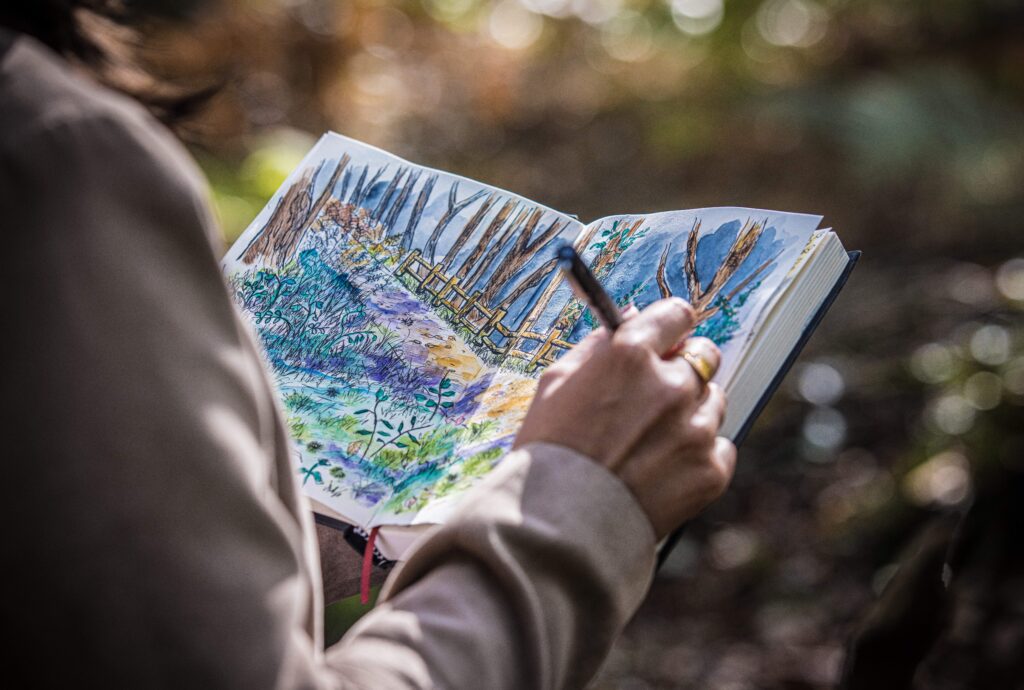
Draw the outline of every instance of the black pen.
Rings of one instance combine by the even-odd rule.
[[[609,331],[614,331],[622,324],[623,320],[620,310],[611,297],[604,289],[573,247],[567,244],[559,248],[557,255],[558,264],[577,297],[591,308],[603,326]]]

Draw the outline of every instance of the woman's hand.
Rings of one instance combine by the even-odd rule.
[[[531,442],[549,442],[569,447],[601,463],[626,483],[648,516],[659,539],[703,509],[726,489],[734,469],[736,452],[732,442],[717,436],[726,408],[725,393],[715,384],[704,385],[688,362],[678,357],[663,358],[691,331],[696,321],[692,306],[677,297],[656,302],[630,318],[612,334],[602,329],[594,332],[544,372],[533,402],[515,441],[516,448]],[[717,369],[720,353],[711,341],[697,337],[688,341],[686,350],[697,351]]]

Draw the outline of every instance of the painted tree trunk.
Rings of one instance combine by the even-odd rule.
[[[562,283],[558,280],[551,280],[524,318],[518,331],[536,330],[536,324],[546,310],[551,300]],[[573,243],[578,252],[584,252],[599,229],[598,225],[592,225],[586,227]],[[568,305],[560,311],[559,317],[563,313]],[[574,301],[576,297],[571,297],[570,304]],[[519,346],[513,343],[513,349]]]
[[[387,171],[388,165],[384,165],[376,170],[374,175],[365,185],[361,190],[358,198],[355,203],[355,206],[364,207],[368,200],[372,192],[374,186],[383,174]]]
[[[446,273],[459,252],[463,248],[477,228],[482,222],[498,198],[498,192],[492,192],[484,201],[476,212],[463,228],[456,240],[448,251],[442,262],[442,271]]]
[[[504,203],[483,234],[470,254],[462,264],[455,275],[461,282],[469,275],[485,252],[493,236],[502,228],[509,217],[520,203],[510,198]]]
[[[403,233],[400,245],[402,252],[408,252],[412,247],[417,227],[433,188],[438,178],[438,174],[433,174],[428,177],[418,197],[413,209],[411,216]]]
[[[393,230],[397,224],[398,219],[405,207],[418,180],[421,173],[418,169],[410,173],[397,198],[383,222],[387,230],[388,235],[394,234]]]
[[[377,221],[382,221],[389,209],[394,196],[402,179],[409,170],[401,167],[388,184],[372,214],[372,218]]]
[[[491,266],[503,253],[511,239],[522,225],[528,216],[528,209],[523,208],[515,218],[496,239],[493,246],[489,247],[479,263],[473,271],[467,278],[465,285],[475,287],[487,272]]]
[[[543,210],[537,208],[531,215],[521,234],[511,249],[505,256],[491,277],[483,294],[484,300],[489,303],[496,298],[512,278],[518,274],[529,262],[535,256],[553,240],[565,225],[562,221],[556,220],[536,238],[531,241],[533,233],[543,214]]]
[[[697,313],[698,323],[704,322],[720,310],[717,304],[722,290],[744,265],[764,231],[768,221],[753,222],[749,218],[744,224],[725,257],[706,286],[702,286],[696,267],[696,258],[700,221],[695,221],[687,239],[686,255],[681,270],[689,293],[687,298]],[[667,264],[671,249],[670,245],[665,248],[660,259],[656,275],[658,286],[663,297],[670,297],[672,292],[666,276]],[[774,258],[759,266],[724,297],[727,302],[732,300],[773,262]]]
[[[461,202],[457,200],[459,183],[455,181],[449,191],[447,208],[445,214],[439,219],[424,248],[423,254],[430,263],[434,263],[437,243],[447,228],[459,213],[485,194],[483,189],[469,196]]]
[[[313,171],[306,171],[282,196],[270,218],[259,233],[243,252],[243,260],[248,264],[265,257],[280,262],[292,254],[299,243],[305,231],[316,218],[331,198],[335,185],[350,161],[350,157],[346,154],[339,161],[318,198],[313,198],[316,182],[322,170],[323,164]]]

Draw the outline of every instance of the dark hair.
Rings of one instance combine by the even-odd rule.
[[[127,25],[128,15],[121,0],[1,0],[0,5],[0,26],[32,36],[89,73],[100,83],[135,98],[166,124],[173,125],[195,112],[216,91],[216,87],[187,90],[170,84],[155,76],[140,62],[138,33]]]

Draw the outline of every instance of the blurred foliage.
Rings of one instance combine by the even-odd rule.
[[[742,450],[735,488],[692,528],[656,581],[650,598],[618,646],[596,687],[818,688],[834,684],[856,623],[894,575],[904,548],[936,515],[957,514],[1014,484],[1024,456],[1024,319],[1024,233],[1024,6],[1013,0],[226,0],[156,25],[148,44],[156,64],[170,77],[192,83],[223,82],[220,94],[186,131],[206,172],[229,240],[237,235],[322,131],[332,128],[412,160],[486,181],[588,219],[610,213],[735,204],[822,213],[849,247],[866,250],[855,276]],[[963,621],[985,620],[985,605],[960,592],[958,620],[944,633],[923,675],[932,687],[986,687],[1006,651],[1024,658],[1024,613],[1000,622],[999,636],[972,664],[960,663],[951,649],[972,634]],[[991,577],[1006,593],[1000,601],[1024,601],[1023,573],[1011,569]],[[139,7],[175,4],[135,1]]]
[[[772,0],[673,0],[501,0],[362,1],[311,0],[237,1],[209,5],[196,21],[165,27],[153,47],[164,70],[176,77],[196,81],[223,80],[224,92],[191,134],[214,153],[234,163],[263,146],[281,146],[273,140],[283,127],[317,134],[330,127],[416,160],[466,173],[589,217],[626,208],[657,209],[697,204],[791,200],[791,207],[812,210],[838,196],[848,203],[827,205],[832,221],[860,220],[864,210],[856,201],[875,192],[909,201],[929,199],[932,218],[1013,218],[1022,208],[1016,184],[1024,167],[1020,102],[1024,81],[1019,33],[1024,9],[1001,0],[927,2]],[[308,142],[285,134],[286,143],[303,152]]]
[[[370,596],[367,605],[362,603],[360,594],[356,594],[328,604],[325,608],[324,637],[326,645],[334,644],[363,616],[370,611],[375,603],[380,592],[380,585],[370,587]]]

